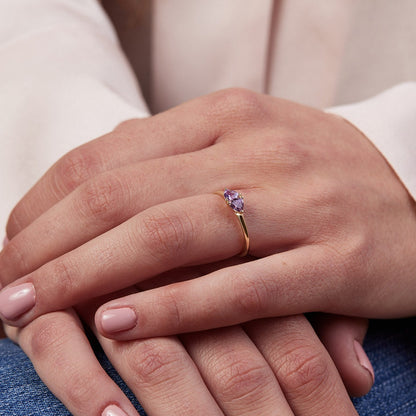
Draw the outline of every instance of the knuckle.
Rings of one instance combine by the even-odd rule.
[[[121,135],[124,137],[125,134],[126,136],[131,134],[135,136],[137,135],[137,128],[142,124],[144,120],[142,119],[129,119],[123,121],[116,126],[113,132],[117,134],[118,136]]]
[[[267,113],[267,109],[260,94],[243,88],[228,88],[218,92],[212,96],[214,107],[223,114],[226,113],[228,118],[237,119],[247,123],[250,121],[257,121],[264,118]]]
[[[69,325],[61,320],[52,319],[52,315],[47,315],[38,318],[31,323],[24,331],[22,335],[25,339],[25,342],[28,346],[33,360],[40,359],[51,354],[59,354],[60,348],[66,341],[67,334],[69,331]]]
[[[292,395],[302,395],[306,397],[312,395],[325,384],[328,379],[329,371],[329,366],[327,361],[324,356],[309,345],[303,342],[303,345],[298,345],[287,354],[283,356],[281,364],[278,369],[278,377],[279,381],[284,387],[287,392]]]
[[[47,270],[44,270],[51,280],[50,279],[51,290],[55,293],[67,294],[73,292],[77,284],[76,276],[79,275],[75,265],[70,262],[67,258],[59,258],[53,262],[49,265]],[[47,288],[46,283],[43,288]]]
[[[160,309],[168,312],[164,315],[169,317],[169,328],[181,328],[187,325],[181,312],[182,308],[181,307],[182,292],[177,285],[170,285],[165,288],[163,294],[160,298]]]
[[[129,202],[124,200],[128,192],[126,192],[126,185],[115,174],[106,174],[95,180],[89,181],[82,185],[77,202],[78,206],[78,210],[84,217],[102,220],[104,222],[113,222],[118,214],[118,208]]]
[[[364,229],[362,228],[351,232],[346,239],[344,235],[338,238],[330,245],[326,244],[326,257],[327,263],[330,263],[334,269],[333,273],[337,275],[338,283],[334,289],[334,299],[347,299],[357,305],[368,302],[368,293],[372,293],[375,290],[379,290],[379,280],[376,274],[371,273],[371,268],[373,264],[371,260],[372,241]],[[334,306],[339,308],[339,304]],[[364,275],[367,278],[363,279]]]
[[[302,139],[293,135],[293,133],[280,133],[280,134],[274,138],[275,142],[273,147],[274,151],[273,155],[275,155],[275,164],[286,173],[299,172],[300,169],[305,169],[305,167],[310,165],[312,157],[309,145]]]
[[[254,366],[253,363],[242,360],[239,355],[232,357],[234,356],[227,355],[227,363],[221,370],[221,368],[216,371],[219,390],[226,401],[237,401],[256,394],[263,386],[271,380],[267,373],[265,368],[261,366]]]
[[[363,226],[355,232],[351,232],[348,239],[343,241],[344,243],[340,252],[341,258],[341,262],[344,266],[345,275],[348,279],[352,276],[362,275],[371,263],[367,260],[371,257],[370,254],[372,246],[372,241],[378,241],[370,237]]]
[[[236,310],[240,311],[242,316],[251,317],[256,317],[261,315],[266,306],[266,299],[268,298],[269,290],[266,284],[260,279],[255,280],[249,277],[240,274],[231,276],[231,282],[233,289],[231,293],[233,293]]]
[[[89,368],[88,372],[84,371],[79,371],[79,368],[70,371],[67,375],[65,382],[65,390],[63,393],[66,397],[66,402],[71,404],[71,408],[76,409],[82,414],[92,414],[92,408],[96,407],[95,404],[95,398],[92,398],[92,393],[96,392],[98,398],[100,392],[102,392],[103,381],[104,383],[102,372],[100,369],[93,369]]]
[[[70,404],[72,409],[76,409],[83,414],[91,414],[91,408],[93,405],[91,395],[92,391],[101,391],[103,379],[103,372],[100,367],[91,366],[86,370],[76,363],[70,364],[68,353],[68,346],[74,342],[73,334],[74,330],[78,332],[82,330],[70,319],[69,319],[60,312],[45,315],[36,319],[26,327],[22,329],[19,338],[20,343],[25,351],[27,351],[30,358],[33,363],[39,365],[42,369],[55,367],[65,368],[65,372],[59,374],[58,378],[55,380],[58,386],[64,387],[61,393],[66,402]]]
[[[53,178],[52,183],[58,196],[66,195],[93,176],[97,168],[99,162],[96,154],[80,148],[73,150],[59,160],[52,174]]]
[[[177,254],[187,249],[190,241],[192,241],[194,233],[194,226],[190,217],[183,213],[179,215],[175,213],[169,213],[160,208],[155,208],[150,212],[143,215],[140,227],[139,234],[143,240],[150,254],[158,258],[171,258],[173,254]]]
[[[140,384],[152,385],[168,381],[174,378],[178,375],[178,370],[184,369],[184,356],[175,348],[169,343],[165,343],[158,339],[142,341],[135,346],[134,352],[128,352],[127,357],[127,361],[135,376]]]

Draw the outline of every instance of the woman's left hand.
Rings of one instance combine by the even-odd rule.
[[[414,203],[399,180],[381,155],[359,131],[340,118],[293,103],[241,90],[228,90],[200,98],[149,119],[127,122],[110,134],[70,153],[58,162],[19,204],[13,212],[7,229],[11,242],[0,255],[1,283],[9,285],[0,293],[0,315],[8,324],[20,326],[47,312],[64,308],[90,298],[124,288],[171,269],[225,259],[240,254],[243,244],[242,232],[234,213],[215,192],[228,187],[243,193],[245,200],[245,217],[250,236],[250,255],[260,258],[244,264],[222,269],[190,281],[172,284],[117,300],[103,306],[96,314],[97,329],[104,335],[122,340],[187,332],[236,324],[260,318],[318,311],[369,317],[397,317],[415,314],[416,220]]]

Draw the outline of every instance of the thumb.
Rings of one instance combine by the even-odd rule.
[[[345,386],[350,395],[356,397],[363,396],[369,392],[374,383],[374,371],[370,361],[362,346],[363,341],[368,328],[368,319],[356,318],[325,314],[319,314],[313,317],[312,322],[319,337],[329,353],[337,368],[343,380]]]

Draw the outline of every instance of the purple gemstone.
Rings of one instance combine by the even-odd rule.
[[[224,197],[226,200],[228,205],[235,211],[240,213],[244,211],[244,202],[243,198],[237,191],[225,189],[224,193]]]

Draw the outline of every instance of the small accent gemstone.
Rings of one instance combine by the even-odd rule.
[[[244,211],[244,200],[242,195],[236,191],[227,189],[225,189],[224,193],[224,197],[228,205],[236,212],[243,213]]]

